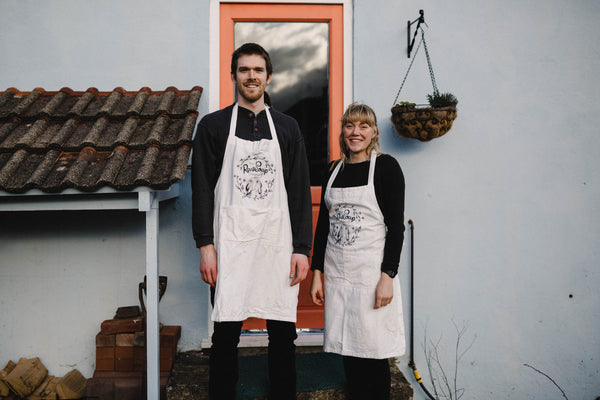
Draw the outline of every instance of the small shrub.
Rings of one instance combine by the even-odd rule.
[[[427,96],[429,103],[431,107],[439,107],[456,106],[458,102],[457,98],[453,94],[449,93],[443,93],[435,92],[432,94],[428,94]]]

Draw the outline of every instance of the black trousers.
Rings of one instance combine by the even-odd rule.
[[[389,363],[388,359],[372,359],[343,356],[343,362],[347,385],[349,400],[390,400],[391,375]]]
[[[239,376],[238,365],[238,345],[243,322],[215,322],[209,362],[209,400],[236,400],[236,385]],[[269,399],[274,400],[291,400],[296,399],[296,382],[295,349],[294,341],[297,337],[294,323],[281,321],[267,320],[267,327],[269,340],[268,349],[268,359],[270,390]]]

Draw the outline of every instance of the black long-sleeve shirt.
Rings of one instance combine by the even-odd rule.
[[[387,228],[384,249],[384,254],[380,270],[397,272],[404,236],[404,206],[405,184],[403,173],[397,161],[391,156],[381,153],[376,160],[374,175],[374,186],[378,205],[384,217],[384,222]],[[323,199],[325,194],[327,184],[334,169],[332,164],[323,178],[321,204],[315,234],[311,269],[323,271],[323,267],[329,229],[329,211]],[[335,178],[332,187],[354,187],[368,184],[368,177],[370,161],[368,160],[363,162],[354,164],[346,163]]]
[[[233,104],[223,109],[204,116],[198,124],[193,142],[192,167],[192,231],[198,248],[208,244],[213,244],[214,237],[213,224],[214,202],[214,190],[221,171],[224,154],[229,131]],[[284,182],[286,187],[292,232],[294,252],[309,255],[312,241],[312,216],[308,164],[303,137],[295,119],[271,108],[269,110],[275,126],[282,157]],[[242,107],[238,107],[238,115],[235,135],[241,139],[253,141],[272,138],[265,110],[257,114]]]

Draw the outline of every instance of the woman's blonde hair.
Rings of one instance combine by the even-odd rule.
[[[366,123],[374,130],[374,135],[371,142],[367,148],[367,155],[370,156],[373,150],[378,151],[380,147],[379,140],[379,135],[376,116],[374,111],[367,105],[354,102],[348,106],[341,120],[341,130],[339,138],[340,148],[340,157],[343,164],[349,159],[349,151],[344,140],[343,129],[347,123],[362,122]]]

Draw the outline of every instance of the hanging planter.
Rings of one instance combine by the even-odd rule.
[[[424,32],[420,25],[424,21],[423,16],[423,11],[421,10],[421,15],[415,34],[420,28],[421,32],[421,40],[415,52],[415,56],[411,62],[406,73],[391,110],[392,113],[391,120],[398,134],[403,137],[417,139],[421,141],[428,141],[446,134],[451,129],[453,121],[457,118],[457,111],[456,106],[458,101],[454,95],[450,93],[439,93],[436,83],[425,39]],[[414,103],[404,101],[396,103],[421,44],[423,44],[425,51],[433,87],[433,94],[426,95],[430,105],[417,105]],[[413,37],[413,43],[409,45],[409,57],[414,41]],[[409,37],[410,35],[410,21],[409,23]]]
[[[403,102],[394,106],[391,111],[392,115],[391,119],[398,134],[403,137],[417,139],[421,141],[428,141],[443,135],[451,129],[453,121],[456,119],[457,113],[456,107],[457,101],[453,95],[448,93],[444,94],[434,93],[434,95],[428,95],[430,102],[430,106],[418,106],[413,103]],[[435,96],[443,96],[454,100],[445,102],[432,103],[431,98],[435,98]]]

